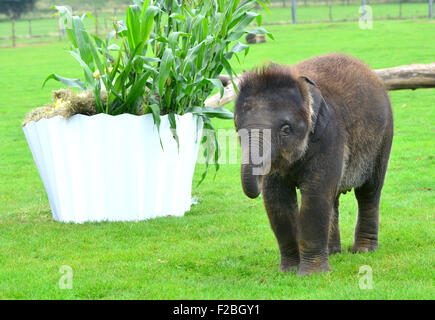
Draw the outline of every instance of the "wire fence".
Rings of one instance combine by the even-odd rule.
[[[5,18],[0,19],[0,47],[8,47],[12,46],[57,41],[62,41],[66,35],[58,16],[36,13],[26,15],[22,19],[13,20]],[[96,35],[104,35],[113,30],[113,22],[117,20],[124,20],[125,8],[115,8],[108,10],[95,10],[90,13],[95,21],[87,17],[84,20],[85,27],[89,30],[93,30]],[[74,15],[81,15],[88,12],[82,11],[74,11]]]
[[[362,17],[360,9],[363,4],[369,5],[373,20],[398,19],[427,19],[433,18],[433,0],[270,0],[269,14],[258,4],[257,11],[263,14],[263,25],[302,23],[311,23],[357,21]],[[57,16],[50,15],[47,10],[41,13],[36,12],[29,14],[18,20],[12,21],[5,17],[0,19],[0,47],[6,47],[29,44],[57,41],[62,41],[65,37],[64,32]],[[97,23],[86,17],[85,26],[90,30],[94,29],[96,34],[103,35],[112,30],[112,25],[115,20],[124,20],[125,7],[100,10],[91,12]],[[74,14],[83,14],[83,12],[74,10]]]
[[[263,20],[266,24],[301,23],[335,22],[354,21],[358,21],[361,17],[361,7],[365,5],[370,7],[370,11],[374,20],[401,19],[416,19],[433,18],[433,0],[320,0],[316,1],[312,0],[268,0],[271,2],[270,15],[265,14]],[[264,11],[259,5],[256,9],[260,12]]]

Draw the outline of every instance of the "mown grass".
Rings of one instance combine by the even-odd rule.
[[[247,200],[241,189],[238,164],[223,164],[215,179],[212,172],[200,186],[192,189],[199,202],[182,218],[171,217],[133,223],[104,223],[66,224],[53,221],[44,189],[19,124],[27,111],[48,102],[51,91],[59,86],[53,81],[41,91],[41,83],[47,74],[54,72],[67,76],[81,76],[76,64],[63,49],[67,43],[54,43],[50,45],[0,50],[0,203],[0,299],[304,299],[434,299],[435,187],[435,89],[390,92],[395,120],[395,134],[389,168],[381,202],[380,243],[378,251],[365,254],[350,254],[349,249],[352,244],[357,208],[352,192],[342,196],[340,223],[343,253],[330,257],[333,272],[298,279],[295,273],[278,274],[279,253],[261,199]],[[237,68],[242,71],[271,60],[289,64],[322,53],[338,51],[358,56],[375,69],[413,63],[428,63],[434,61],[435,43],[432,23],[421,21],[374,22],[374,30],[359,30],[357,23],[325,24],[269,27],[277,40],[253,46],[249,55]],[[369,265],[373,270],[374,289],[360,290],[358,271],[362,265]],[[58,284],[62,264],[73,268],[73,290],[60,290]],[[233,122],[215,121],[217,128],[233,129]],[[194,187],[199,180],[205,166],[198,165],[195,172]]]

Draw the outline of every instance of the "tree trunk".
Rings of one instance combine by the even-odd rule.
[[[428,64],[414,64],[383,69],[373,70],[384,83],[387,90],[395,90],[410,89],[414,90],[420,88],[435,88],[435,62]],[[205,101],[205,105],[209,107],[220,107],[230,102],[236,98],[237,94],[228,76],[222,74],[219,78],[225,86],[224,94],[221,100],[219,93],[210,97]],[[243,74],[238,76],[238,78],[234,78],[234,84],[238,87]]]

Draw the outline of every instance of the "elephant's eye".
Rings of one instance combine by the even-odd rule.
[[[290,135],[291,131],[291,129],[289,125],[287,124],[286,124],[282,126],[281,129],[281,135],[285,136]]]

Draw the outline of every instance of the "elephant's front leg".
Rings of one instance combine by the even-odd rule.
[[[328,242],[330,221],[333,208],[334,199],[329,199],[328,196],[314,192],[305,191],[301,189],[301,209],[298,218],[298,225],[299,235],[298,239],[300,255],[300,263],[298,273],[299,276],[307,275],[318,272],[329,271],[330,267],[328,259]]]
[[[339,199],[340,195],[337,195],[335,199],[333,212],[331,218],[329,231],[328,250],[329,255],[341,252],[340,230],[339,229]]]
[[[296,219],[298,211],[297,197],[295,187],[284,178],[276,174],[264,177],[263,182],[263,195],[265,207],[268,215],[271,227],[277,239],[281,256],[281,261],[279,270],[284,272],[296,270],[299,264],[299,253],[297,239]]]

